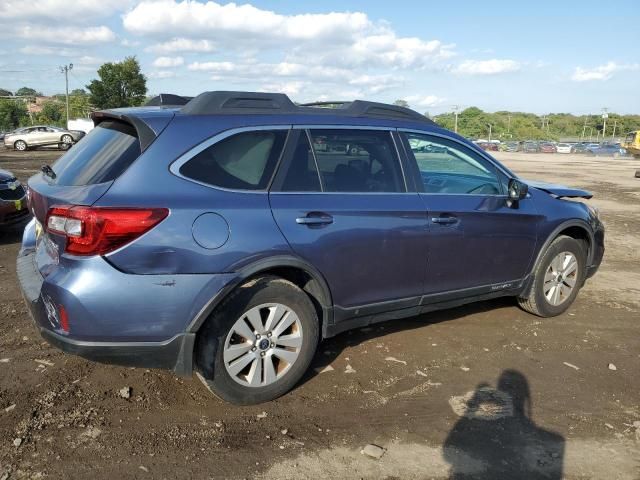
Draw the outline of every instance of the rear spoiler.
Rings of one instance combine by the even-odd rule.
[[[107,110],[103,111],[97,111],[90,114],[95,126],[105,120],[113,119],[131,124],[136,130],[140,144],[141,152],[144,152],[152,142],[156,139],[157,135],[155,131],[146,123],[140,118],[113,110]]]
[[[157,96],[150,99],[144,106],[183,106],[187,104],[193,97],[188,97],[172,94],[161,93]]]

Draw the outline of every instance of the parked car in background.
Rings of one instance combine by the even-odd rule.
[[[479,147],[486,151],[498,151],[499,149],[499,145],[498,143],[490,142],[482,142],[477,144]]]
[[[26,199],[26,191],[24,187],[11,172],[0,169],[0,230],[9,226],[18,225],[29,217],[29,212]]]
[[[83,141],[86,148],[74,148],[29,180],[30,205],[35,217],[25,229],[16,267],[25,301],[43,338],[60,349],[95,360],[147,368],[168,368],[188,377],[194,372],[219,397],[241,405],[270,401],[293,388],[309,368],[320,341],[353,328],[501,296],[515,297],[524,310],[544,318],[560,315],[571,306],[584,282],[596,273],[604,253],[604,228],[595,209],[577,200],[592,198],[585,190],[523,180],[483,150],[415,111],[397,106],[357,100],[331,109],[293,103],[286,95],[248,92],[206,92],[179,106],[128,108],[94,112],[95,127]]]
[[[565,143],[558,143],[556,147],[556,151],[557,153],[568,154],[573,153],[573,147],[571,144]]]
[[[3,141],[6,148],[12,148],[19,151],[24,151],[30,148],[45,146],[57,146],[62,150],[67,150],[75,143],[85,136],[85,132],[73,130],[67,130],[59,127],[49,126],[33,126],[29,127],[23,127],[5,135]]]
[[[587,147],[587,143],[583,142],[579,142],[572,145],[572,149],[573,153],[583,153],[586,151]]]
[[[603,143],[598,145],[587,148],[586,153],[592,156],[607,156],[618,157],[627,153],[624,148],[622,148],[620,144]]]
[[[539,147],[539,151],[542,153],[556,153],[557,150],[555,145],[549,142],[542,142]]]
[[[522,150],[523,152],[528,153],[537,153],[540,151],[538,142],[532,141],[525,141],[523,145]]]
[[[516,152],[520,151],[521,147],[521,146],[520,142],[515,141],[511,141],[503,144],[504,146],[504,151],[511,152]]]

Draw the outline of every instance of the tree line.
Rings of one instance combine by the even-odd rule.
[[[582,138],[595,140],[602,137],[604,122],[601,115],[575,115],[567,113],[555,113],[542,116],[530,113],[502,111],[491,113],[483,111],[476,107],[470,107],[458,113],[458,133],[469,138],[487,138],[489,134],[489,125],[491,125],[491,139],[510,140],[559,140],[563,138]],[[605,138],[610,139],[614,133],[614,126],[616,139],[633,130],[640,130],[640,115],[622,115],[610,113],[606,121],[606,127]],[[451,130],[455,129],[455,113],[445,113],[432,117],[438,125]]]
[[[93,80],[83,89],[75,89],[69,92],[69,118],[85,118],[94,110],[142,105],[145,101],[147,92],[146,77],[142,74],[138,60],[134,57],[127,57],[121,62],[109,62],[102,65],[97,72],[99,78]],[[66,120],[66,111],[65,94],[56,94],[42,103],[40,112],[30,114],[28,110],[28,103],[34,103],[36,97],[41,97],[42,93],[30,87],[22,87],[14,92],[0,88],[0,129],[0,131],[9,131],[22,126],[41,124],[60,126],[65,126]]]

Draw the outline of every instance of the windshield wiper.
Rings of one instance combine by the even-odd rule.
[[[51,167],[51,166],[44,164],[46,165],[42,165],[41,170],[43,173],[43,174],[48,176],[52,179],[55,179],[57,175]]]

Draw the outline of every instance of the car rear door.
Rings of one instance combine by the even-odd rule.
[[[409,158],[408,167],[414,172],[425,210],[428,214],[430,230],[427,246],[428,255],[425,285],[425,296],[456,292],[461,296],[517,287],[520,280],[528,273],[537,239],[537,226],[541,218],[531,200],[525,199],[510,207],[506,195],[508,176],[482,155],[457,140],[438,135],[408,131],[399,133]]]
[[[408,192],[391,129],[355,128],[316,128],[292,130],[281,166],[270,192],[270,201],[275,220],[295,253],[320,271],[328,283],[336,309],[336,318],[361,315],[417,305],[422,291],[426,261],[424,238],[426,231],[426,211],[417,193]]]

